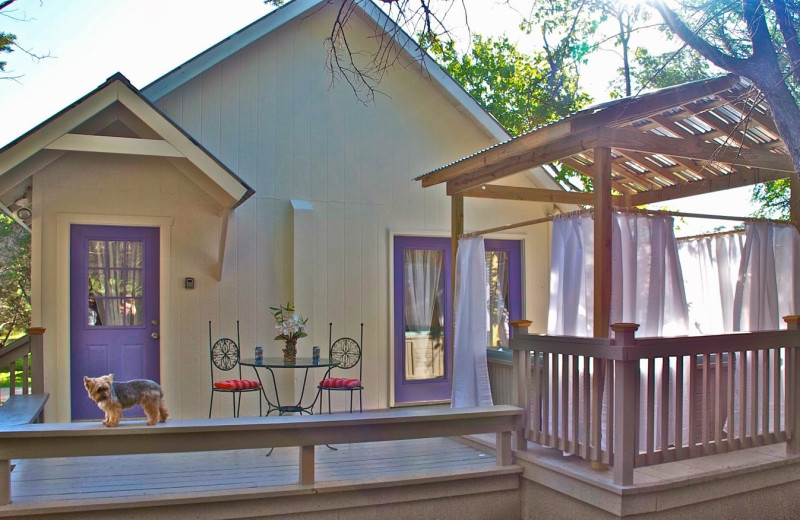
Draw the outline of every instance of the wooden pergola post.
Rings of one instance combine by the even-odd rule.
[[[449,331],[451,339],[452,350],[455,350],[454,338],[455,308],[456,262],[459,236],[464,233],[464,196],[460,192],[451,196],[451,270],[450,313]],[[450,365],[450,372],[452,375],[453,363],[453,355],[451,355],[449,363]]]
[[[610,318],[611,286],[611,233],[612,226],[611,197],[611,150],[607,147],[594,148],[594,297],[594,312],[593,321],[594,337],[608,338],[609,334]]]
[[[612,234],[611,193],[611,150],[607,147],[594,148],[594,304],[593,327],[594,336],[604,338],[609,337],[611,293],[611,246]],[[594,371],[591,411],[593,424],[601,424],[602,396],[605,383],[605,366],[600,360],[594,359],[593,373]],[[607,469],[606,465],[592,459],[592,467],[599,470]],[[593,443],[599,453],[601,440],[595,437]],[[598,428],[592,428],[592,432],[599,432]]]

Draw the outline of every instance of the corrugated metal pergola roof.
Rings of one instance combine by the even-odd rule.
[[[794,170],[790,156],[779,136],[768,108],[759,91],[748,82],[734,74],[721,77],[689,83],[630,98],[625,98],[594,106],[558,121],[492,147],[418,177],[424,187],[447,182],[447,193],[475,197],[583,204],[592,204],[593,194],[498,186],[495,181],[529,168],[559,162],[591,177],[595,177],[595,149],[608,147],[611,152],[611,187],[619,194],[614,196],[614,205],[628,207],[732,188],[789,177]]]

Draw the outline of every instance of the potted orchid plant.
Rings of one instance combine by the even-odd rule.
[[[307,336],[306,329],[308,318],[304,318],[297,314],[292,303],[288,301],[285,306],[281,305],[278,307],[269,307],[276,321],[276,328],[280,333],[273,339],[278,340],[282,340],[285,344],[283,351],[285,362],[291,363],[295,362],[297,353],[297,342],[299,339]]]

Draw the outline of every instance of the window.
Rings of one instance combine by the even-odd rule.
[[[492,347],[508,347],[509,331],[510,331],[509,320],[522,318],[521,293],[521,249],[519,241],[499,240],[485,240],[487,279],[489,286],[489,329],[487,333],[487,346]]]

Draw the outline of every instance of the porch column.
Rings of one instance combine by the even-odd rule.
[[[525,436],[525,432],[529,423],[528,415],[530,390],[531,386],[531,353],[527,350],[513,350],[512,395],[512,404],[523,409],[523,428],[513,432],[513,441],[515,449],[519,451],[527,450],[527,440]],[[528,320],[513,320],[508,323],[512,326],[513,338],[517,338],[519,335],[528,333],[528,327],[533,323]]]
[[[449,325],[450,338],[454,338],[455,302],[456,270],[456,262],[459,236],[463,234],[464,230],[464,197],[460,192],[451,196],[451,257],[450,261],[451,269],[450,314],[451,318]],[[450,370],[452,375],[453,356],[450,355]]]
[[[44,393],[44,377],[43,354],[43,335],[46,329],[41,327],[32,327],[27,330],[30,340],[31,363],[30,368],[31,374],[31,393],[40,394]],[[40,420],[43,422],[43,415]]]
[[[611,296],[611,226],[612,221],[611,208],[611,150],[607,147],[599,147],[594,149],[594,296],[593,337],[607,338],[609,332]],[[594,372],[591,407],[591,422],[598,426],[601,421],[603,390],[605,383],[605,363],[595,358],[592,363]],[[609,466],[593,459],[592,467],[597,470],[605,470]],[[593,434],[592,444],[598,447],[599,453],[600,440]],[[591,428],[593,432],[599,432],[601,428]]]
[[[594,149],[594,314],[593,319],[594,337],[607,338],[609,329],[611,293],[611,239],[612,220],[611,207],[611,150],[607,147],[599,147]]]
[[[789,417],[787,417],[787,430],[790,430],[791,437],[786,444],[786,449],[787,453],[796,454],[800,454],[800,412],[796,409],[800,401],[800,355],[799,348],[795,346],[794,348],[787,348],[787,384],[786,409],[789,413]],[[788,330],[797,332],[800,328],[800,316],[795,315],[782,317],[787,325]]]
[[[639,362],[637,358],[630,360],[614,360],[614,434],[613,438],[614,472],[614,484],[626,486],[633,484],[635,432],[637,405],[637,395]],[[616,323],[611,326],[614,332],[614,344],[627,349],[635,346],[634,332],[638,329],[639,325],[630,323]]]

